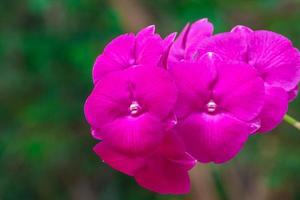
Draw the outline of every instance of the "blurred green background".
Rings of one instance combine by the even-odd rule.
[[[300,0],[141,0],[113,0],[109,1],[91,0],[1,0],[0,5],[0,173],[0,200],[60,199],[91,200],[97,199],[104,200],[212,200],[261,200],[268,199],[289,200],[300,199],[300,132],[284,123],[270,134],[251,137],[243,150],[236,158],[224,165],[200,165],[191,172],[192,180],[192,192],[184,196],[161,196],[141,188],[130,178],[113,170],[101,162],[92,151],[92,146],[97,143],[91,137],[83,115],[83,104],[92,87],[91,71],[94,60],[106,44],[114,37],[127,31],[136,31],[142,27],[151,24],[156,24],[158,32],[164,36],[169,32],[180,31],[186,22],[206,17],[214,23],[216,32],[226,31],[237,24],[244,24],[256,29],[267,29],[278,32],[290,38],[299,49],[300,45]],[[300,97],[290,105],[289,113],[300,120]]]

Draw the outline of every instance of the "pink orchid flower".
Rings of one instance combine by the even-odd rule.
[[[179,62],[173,65],[170,70],[176,82],[178,89],[178,101],[176,107],[176,114],[178,118],[178,123],[177,128],[180,135],[184,142],[188,152],[200,162],[210,162],[221,163],[227,161],[237,154],[247,139],[249,135],[256,131],[259,127],[256,119],[259,115],[263,107],[265,99],[265,93],[263,81],[259,76],[256,70],[248,64],[239,62],[226,62],[219,57],[216,53],[208,52],[202,56],[195,62]]]
[[[177,97],[177,89],[170,75],[165,69],[157,67],[141,66],[137,66],[123,71],[113,72],[98,81],[93,91],[86,101],[85,108],[85,114],[88,121],[93,128],[93,137],[103,140],[95,146],[94,150],[99,157],[112,167],[128,175],[133,176],[140,185],[150,190],[163,194],[179,194],[188,193],[190,186],[188,172],[195,164],[195,159],[185,152],[182,142],[175,133],[171,132],[172,126],[170,124],[172,113]]]
[[[270,131],[278,125],[287,111],[288,103],[297,97],[300,78],[300,53],[286,37],[270,31],[256,31],[244,26],[236,26],[229,32],[213,35],[213,25],[206,19],[202,19],[191,24],[187,24],[175,41],[175,32],[163,39],[155,32],[155,26],[149,26],[143,29],[135,35],[131,33],[119,36],[107,45],[102,54],[98,56],[93,68],[94,89],[86,101],[84,109],[86,118],[91,127],[93,137],[101,141],[94,147],[94,151],[102,160],[113,168],[135,178],[136,182],[145,188],[163,194],[183,194],[188,192],[190,188],[188,172],[195,164],[195,160],[205,163],[209,162],[222,163],[232,159],[242,148],[248,137],[256,133]]]
[[[137,66],[123,71],[117,71],[106,76],[97,83],[91,94],[88,98],[85,104],[85,114],[87,120],[94,130],[93,134],[96,138],[100,138],[121,151],[131,154],[141,154],[149,152],[158,145],[163,137],[165,127],[168,126],[166,122],[171,113],[175,103],[177,94],[177,89],[171,77],[165,69],[157,67]]]
[[[231,32],[218,34],[202,41],[198,51],[198,56],[200,56],[208,51],[217,53],[219,55],[224,59],[240,61],[247,63],[256,69],[261,78],[264,80],[266,96],[265,97],[265,104],[259,118],[261,121],[261,127],[257,132],[268,132],[277,126],[282,120],[284,115],[287,111],[288,106],[288,102],[295,98],[297,94],[297,85],[299,84],[300,76],[300,55],[298,50],[294,48],[290,40],[279,34],[269,31],[254,31],[247,27],[243,26],[237,26],[233,28]]]

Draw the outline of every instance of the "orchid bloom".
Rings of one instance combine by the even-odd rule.
[[[194,158],[187,154],[181,141],[176,134],[171,131],[172,127],[172,110],[175,104],[177,97],[177,88],[169,73],[164,68],[145,66],[137,66],[126,70],[114,72],[101,79],[96,85],[93,91],[86,101],[85,108],[85,115],[93,130],[93,136],[97,139],[103,140],[93,148],[97,155],[106,163],[118,170],[124,173],[135,177],[136,181],[144,187],[156,192],[178,194],[189,192],[189,183],[188,170],[194,166],[195,162]]]
[[[139,31],[136,35],[132,33],[121,35],[108,44],[97,58],[93,68],[93,76],[94,88],[85,103],[84,110],[87,121],[90,125],[92,136],[99,141],[94,148],[94,152],[107,164],[113,168],[134,178],[138,184],[147,189],[163,194],[183,194],[189,192],[190,186],[188,172],[195,165],[196,161],[203,163],[224,163],[236,156],[251,135],[272,130],[280,123],[288,108],[288,103],[297,97],[300,78],[300,53],[286,37],[270,31],[256,31],[244,26],[236,26],[229,32],[213,35],[213,25],[206,19],[201,19],[191,24],[187,24],[175,40],[176,33],[172,33],[163,39],[156,33],[154,26],[149,26]]]
[[[109,74],[99,81],[88,98],[85,105],[85,113],[87,120],[94,130],[94,136],[107,142],[121,151],[134,154],[145,153],[150,150],[150,151],[158,145],[163,137],[165,127],[167,127],[166,121],[172,110],[176,100],[177,90],[173,80],[165,69],[157,67],[138,66],[124,71],[119,71]]]
[[[255,70],[249,64],[241,63],[227,62],[223,60],[215,53],[209,52],[202,56],[195,62],[180,62],[174,65],[170,70],[177,84],[178,90],[178,101],[176,107],[176,114],[178,118],[178,131],[186,146],[188,152],[200,162],[210,162],[221,163],[229,160],[239,151],[247,139],[249,135],[256,131],[260,126],[256,119],[259,115],[263,107],[264,103],[265,94],[263,81]]]

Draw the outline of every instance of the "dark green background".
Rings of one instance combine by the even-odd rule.
[[[104,45],[116,36],[128,31],[135,31],[145,25],[156,24],[158,32],[165,36],[169,32],[180,31],[186,22],[206,17],[214,23],[216,32],[227,31],[236,24],[244,24],[256,29],[266,29],[278,32],[290,38],[296,46],[300,48],[300,0],[146,0],[142,1],[118,0],[105,1],[93,0],[1,0],[0,5],[0,180],[0,199],[7,200],[47,199],[104,200],[174,200],[183,199],[187,200],[210,199],[300,199],[300,132],[284,123],[270,134],[251,137],[243,150],[235,159],[224,165],[202,165],[196,169],[200,176],[193,175],[193,188],[191,194],[184,196],[161,196],[142,189],[130,178],[102,164],[92,151],[92,147],[96,142],[91,137],[83,115],[83,104],[92,87],[91,72],[94,59],[102,50]],[[290,105],[289,113],[300,120],[300,97]]]

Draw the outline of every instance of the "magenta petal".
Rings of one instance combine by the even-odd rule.
[[[128,115],[128,108],[131,102],[129,96],[130,98],[130,93],[127,86],[128,84],[128,78],[124,72],[114,72],[105,77],[98,82],[90,95],[87,99],[85,105],[84,110],[86,118],[90,125],[94,128],[101,129],[103,125],[104,125],[120,117]]]
[[[153,36],[155,33],[155,25],[151,25],[149,26],[148,26],[142,29],[138,32],[136,36],[138,39],[143,38],[145,38]]]
[[[261,110],[264,103],[264,84],[262,79],[258,75],[255,69],[247,64],[241,63],[222,63],[218,68],[218,80],[214,88],[214,95],[217,102],[223,110],[224,109],[229,112],[233,115],[242,120],[248,121],[253,119],[258,116]]]
[[[281,88],[268,86],[266,89],[265,104],[259,117],[260,117],[261,121],[261,128],[257,131],[260,132],[266,132],[270,131],[276,127],[282,120],[288,108],[288,96],[286,92]]]
[[[163,53],[163,41],[161,37],[157,34],[153,33],[155,32],[155,26],[153,25],[147,27],[143,29],[138,33],[136,37],[135,51],[135,55],[136,61],[135,59],[135,64],[142,64],[142,65],[146,64],[152,66],[156,66],[160,60]]]
[[[213,33],[213,28],[214,30],[213,24],[209,22],[207,18],[204,18],[197,21],[192,24],[191,25],[190,30],[188,34],[188,37],[193,39],[198,37],[200,36],[204,36],[208,37],[212,35]]]
[[[179,136],[178,133],[174,130],[169,133],[168,133],[165,138],[163,142],[160,146],[158,151],[158,155],[159,154],[180,167],[185,170],[189,170],[196,164],[196,160],[193,157],[186,153],[186,150],[183,142]]]
[[[134,93],[137,99],[146,110],[146,111],[158,116],[163,119],[168,116],[174,107],[177,97],[177,89],[175,84],[171,76],[168,71],[162,68],[154,67],[138,67],[130,69],[131,76],[131,80]]]
[[[185,51],[187,38],[188,36],[188,32],[190,28],[190,24],[188,23],[183,29],[177,38],[174,42],[170,49],[169,56],[168,58],[169,64],[171,63],[180,61],[184,59],[185,55]]]
[[[174,33],[172,33],[165,37],[165,38],[162,43],[163,44],[163,48],[164,50],[163,54],[161,58],[160,64],[159,66],[164,68],[167,69],[168,67],[168,62],[170,50],[171,47],[177,34],[175,31]]]
[[[188,152],[199,161],[204,163],[212,161],[216,163],[222,163],[227,161],[234,157],[240,150],[250,134],[255,131],[258,127],[252,127],[251,124],[246,123],[234,117],[227,114],[222,113],[214,115],[204,114],[193,114],[191,115],[179,125],[178,130],[180,135],[185,143]]]
[[[152,191],[157,192],[163,194],[179,194],[188,193],[190,186],[188,172],[195,164],[195,159],[188,155],[185,151],[184,145],[178,135],[173,131],[171,131],[166,134],[166,136],[155,154],[154,154],[148,159],[146,164],[136,172],[135,177],[136,181],[142,186]]]
[[[205,18],[206,19],[201,19],[192,24],[189,31],[188,36],[188,38],[186,42],[186,56],[185,58],[189,60],[193,60],[194,56],[197,51],[199,46],[204,38],[206,38],[212,36],[214,28],[212,24]]]
[[[174,48],[179,49],[184,49],[186,46],[187,39],[190,28],[190,24],[188,22],[186,25],[180,33],[178,37],[174,43]]]
[[[176,108],[176,112],[179,118],[182,118],[193,111],[195,109],[203,107],[210,97],[210,93],[209,88],[211,84],[215,79],[216,75],[216,70],[213,63],[211,63],[204,59],[196,63],[182,62],[174,63],[170,69],[170,71],[174,78],[176,82],[178,89],[178,100]]]
[[[96,60],[93,67],[93,79],[94,83],[95,83],[106,74],[110,72],[126,68],[126,67],[130,66],[130,62],[133,58],[132,52],[134,47],[135,41],[135,36],[132,34],[125,34],[116,38],[109,43],[105,48],[103,52],[103,54],[99,55]]]
[[[288,92],[288,96],[289,102],[290,102],[296,99],[297,96],[299,91],[299,87],[297,85],[295,88]]]
[[[159,118],[154,117],[150,114],[146,113],[136,117],[126,117],[117,119],[111,123],[107,124],[102,128],[103,134],[102,139],[113,147],[124,153],[136,155],[140,155],[146,153],[154,151],[160,143],[164,135],[164,126]]]
[[[213,52],[217,54],[226,60],[230,60],[243,61],[247,58],[247,44],[246,42],[241,39],[243,38],[239,35],[241,34],[233,33],[229,33],[220,33],[202,40],[198,47],[198,56],[200,56],[208,52]]]
[[[269,31],[256,31],[250,36],[249,47],[249,63],[258,69],[268,84],[277,87],[281,87],[288,91],[292,89],[299,83],[300,77],[300,55],[297,49],[293,48],[292,43],[288,39],[283,36],[273,32]]]
[[[201,19],[197,21],[192,24],[187,24],[179,35],[179,36],[175,41],[173,46],[171,47],[170,52],[169,61],[170,63],[175,62],[182,61],[180,60],[192,61],[200,43],[203,39],[212,35],[213,31],[213,25],[205,18],[206,19]]]
[[[160,156],[155,156],[148,160],[146,165],[138,170],[135,175],[135,178],[138,184],[147,189],[161,194],[184,194],[189,192],[190,188],[190,183],[189,179],[188,172],[170,161]]]
[[[172,33],[166,36],[163,41],[163,45],[165,48],[165,50],[169,48],[170,46],[174,41],[177,34],[175,31],[174,33]]]
[[[105,163],[109,165],[113,168],[128,175],[133,176],[135,172],[145,164],[145,158],[143,157],[131,156],[133,155],[125,154],[120,152],[115,150],[115,149],[108,145],[104,142],[99,143],[94,147],[94,151]]]
[[[137,37],[136,46],[136,63],[139,64],[144,64],[152,66],[157,66],[161,58],[164,51],[162,39],[157,35],[155,35],[151,37],[143,38],[144,41],[142,43]]]

